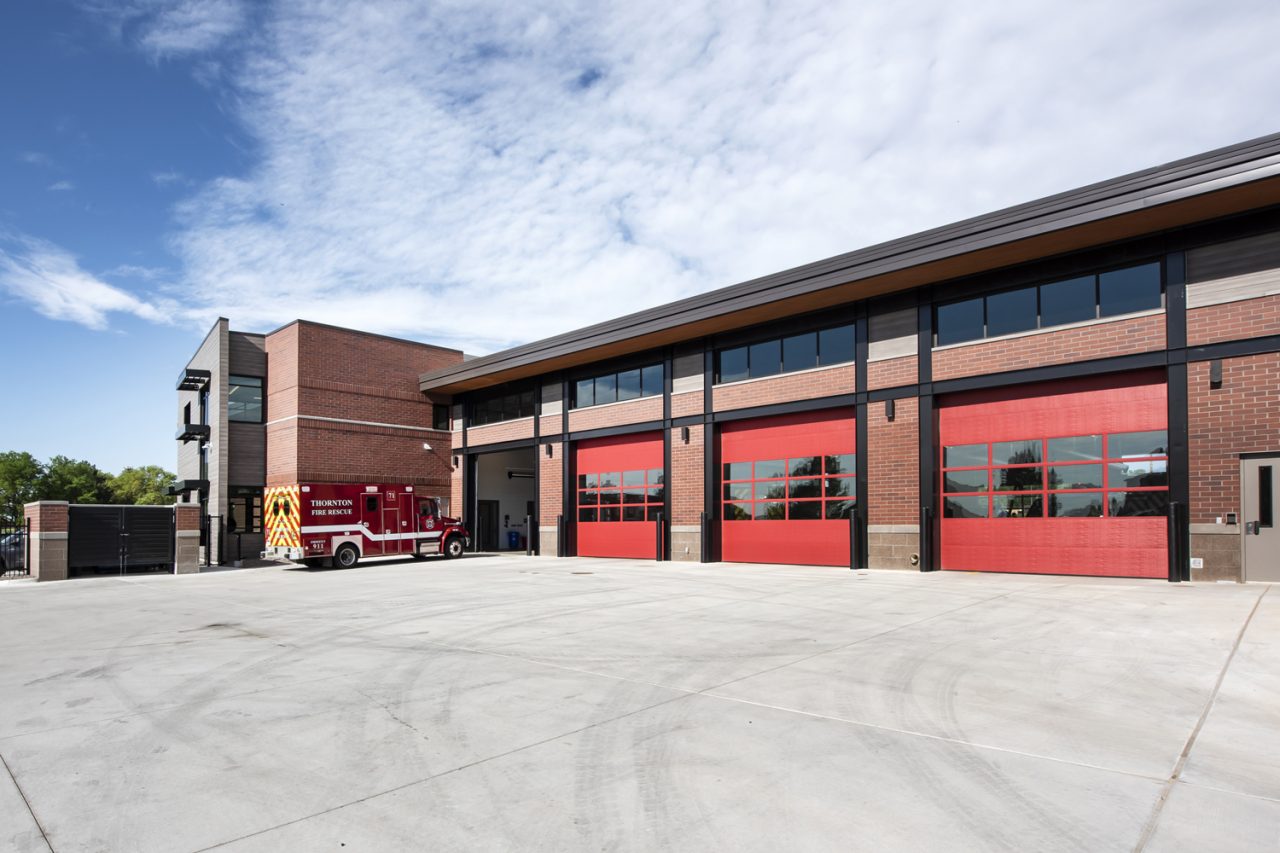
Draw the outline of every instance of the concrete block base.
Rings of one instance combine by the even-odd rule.
[[[920,544],[919,530],[917,525],[869,525],[868,530],[868,567],[875,569],[897,569],[919,571],[918,559]]]

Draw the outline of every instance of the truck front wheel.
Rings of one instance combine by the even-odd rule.
[[[445,543],[443,551],[446,558],[453,559],[461,557],[464,552],[464,544],[461,536],[456,535],[449,538]]]
[[[335,567],[345,569],[349,569],[355,567],[359,560],[359,553],[355,546],[349,543],[340,546],[336,551],[333,558]]]

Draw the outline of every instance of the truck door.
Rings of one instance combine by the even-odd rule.
[[[362,525],[369,535],[364,536],[363,547],[365,556],[376,556],[384,553],[381,535],[383,522],[381,507],[381,495],[366,492],[363,497],[362,515],[361,519]]]
[[[397,493],[389,491],[385,495],[382,516],[382,532],[386,535],[383,544],[383,554],[396,554],[404,552],[404,545],[406,541],[398,538],[400,533],[407,531],[407,522],[403,522],[406,527],[402,530],[402,524],[400,506]]]

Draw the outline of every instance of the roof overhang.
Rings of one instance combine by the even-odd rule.
[[[1280,133],[784,271],[421,375],[419,388],[423,391],[457,394],[769,321],[1147,235],[1280,204]]]
[[[200,492],[207,492],[209,487],[208,480],[202,479],[196,479],[194,480],[182,480],[176,481],[169,487],[167,492],[169,496],[185,495],[193,491]]]
[[[201,391],[211,382],[211,372],[207,370],[187,368],[180,374],[176,387],[177,391]]]
[[[209,425],[197,424],[184,424],[182,428],[177,431],[176,440],[181,441],[185,444],[193,440],[206,439],[210,437],[211,433],[211,429]]]

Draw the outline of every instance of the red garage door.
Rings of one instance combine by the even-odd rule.
[[[657,559],[657,519],[664,506],[663,440],[660,432],[579,442],[576,453],[578,518],[577,525],[577,553],[581,556]]]
[[[844,409],[727,423],[720,433],[722,519],[721,528],[722,558],[727,561],[849,566],[851,519],[855,500],[856,447],[854,409]]]
[[[942,469],[941,556],[943,569],[1157,578],[1167,576],[1167,401],[1162,373],[1097,380],[1071,381],[958,396],[943,401],[938,414]]]

